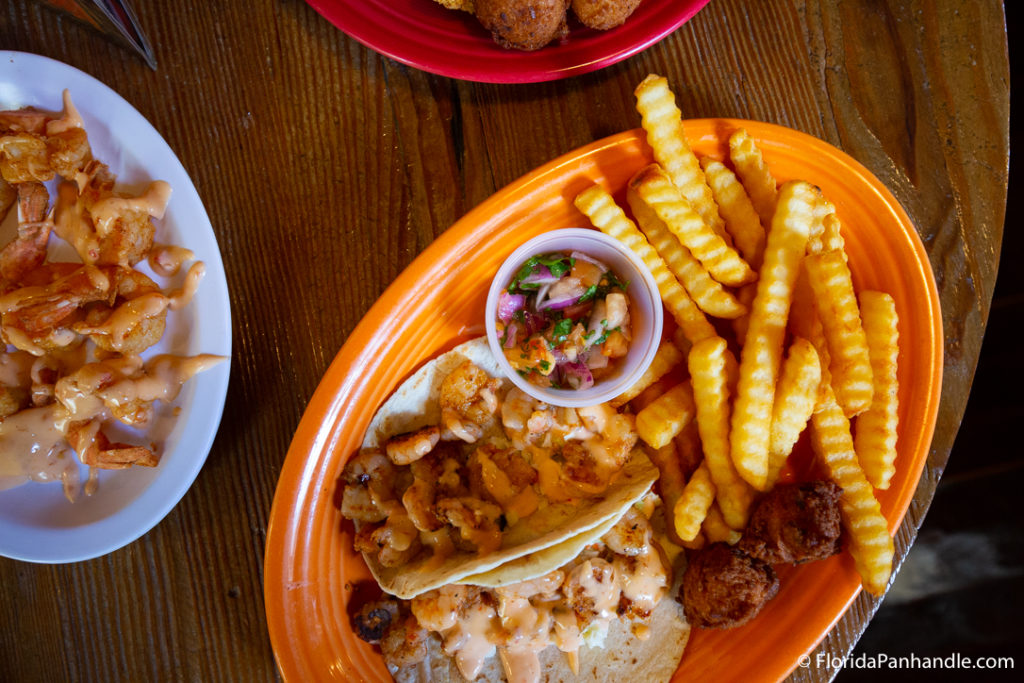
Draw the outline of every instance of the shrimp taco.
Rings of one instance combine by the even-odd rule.
[[[638,444],[633,416],[605,404],[581,408],[552,407],[531,397],[504,379],[483,338],[459,346],[422,366],[386,401],[371,422],[360,451],[349,459],[343,472],[342,514],[355,523],[354,543],[388,597],[365,606],[352,620],[357,634],[381,647],[395,680],[502,680],[538,680],[542,670],[547,680],[603,679],[640,668],[646,679],[668,679],[680,659],[690,630],[678,602],[668,596],[677,594],[683,554],[652,528],[653,508],[661,502],[650,490],[659,473]]]
[[[425,364],[388,399],[372,420],[360,451],[349,459],[343,471],[342,515],[355,523],[354,547],[362,553],[382,590],[405,600],[551,547],[618,517],[649,490],[659,473],[637,444],[634,418],[605,405],[576,409],[547,406],[510,384],[501,374],[484,337],[465,343]]]
[[[678,551],[671,561],[648,519],[652,506],[630,506],[624,514],[539,553],[514,560],[489,572],[421,594],[408,601],[387,598],[364,605],[352,621],[357,635],[380,646],[386,665],[396,681],[612,681],[627,675],[645,681],[669,681],[685,649],[690,629],[679,602],[672,598],[679,593],[684,555]],[[557,555],[562,563],[550,568]],[[477,585],[477,578],[490,585]]]

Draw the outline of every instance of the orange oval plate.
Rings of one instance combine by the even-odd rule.
[[[593,182],[601,183],[622,201],[629,176],[652,159],[641,130],[634,130],[600,140],[553,161],[499,191],[448,229],[399,276],[357,326],[329,368],[303,416],[284,463],[271,512],[265,558],[265,602],[270,635],[279,669],[287,681],[347,680],[390,681],[379,653],[352,634],[347,605],[360,585],[372,581],[335,504],[336,480],[347,457],[358,448],[376,407],[422,362],[483,330],[483,310],[489,283],[502,261],[522,242],[549,229],[589,225],[572,205],[572,197]],[[831,145],[797,131],[765,123],[703,118],[684,124],[695,153],[725,159],[729,133],[744,126],[760,145],[769,168],[780,182],[796,178],[811,180],[834,203],[841,221],[857,289],[880,289],[893,295],[900,318],[900,423],[897,471],[890,488],[878,495],[892,534],[900,523],[916,488],[932,439],[941,388],[942,334],[937,291],[926,253],[909,218],[889,192],[867,169]],[[727,631],[694,631],[676,676],[680,680],[776,680],[785,677],[831,628],[860,590],[860,581],[848,552],[824,561],[782,570],[780,594],[747,626]]]

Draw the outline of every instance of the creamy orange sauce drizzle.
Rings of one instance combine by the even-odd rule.
[[[177,274],[185,262],[194,260],[195,255],[192,250],[179,246],[154,244],[147,256],[147,262],[155,273],[163,277],[171,277]]]
[[[108,235],[114,228],[116,222],[124,213],[144,213],[156,218],[162,218],[171,194],[171,187],[166,181],[158,180],[149,184],[143,194],[137,197],[109,197],[98,201],[91,207],[90,212],[96,233],[102,237]]]
[[[187,305],[194,297],[198,289],[199,285],[206,273],[206,268],[204,262],[198,261],[192,265],[186,275],[185,280],[181,288],[168,294],[169,306],[171,310],[179,310]]]
[[[56,426],[56,413],[60,410],[57,405],[26,409],[0,420],[0,490],[20,485],[28,481],[48,482],[59,481],[64,482],[65,496],[77,485],[77,463],[70,455],[70,450],[64,440],[64,435]]]
[[[670,576],[658,549],[648,538],[636,556],[614,555],[610,562],[591,554],[544,576],[499,588],[486,589],[497,602],[497,609],[477,595],[466,605],[470,588],[450,585],[412,600],[412,612],[422,627],[441,634],[445,653],[454,658],[460,673],[468,680],[473,680],[480,672],[486,660],[497,652],[507,680],[519,683],[537,683],[542,679],[539,653],[552,644],[565,653],[574,672],[578,672],[578,652],[584,643],[579,619],[572,605],[587,604],[585,624],[588,633],[605,633],[612,621],[619,618],[620,596],[631,601],[630,609],[645,619],[667,593]],[[634,622],[631,627],[635,636],[642,640],[650,636],[649,628],[643,622]],[[571,602],[566,591],[571,583],[578,602]]]
[[[65,89],[62,96],[63,102],[63,112],[61,117],[47,122],[46,127],[46,135],[50,136],[59,134],[72,129],[82,129],[84,126],[81,116],[72,101],[69,90]]]

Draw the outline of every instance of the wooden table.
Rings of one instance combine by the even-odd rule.
[[[897,540],[897,564],[904,557],[929,506],[962,417],[978,356],[997,272],[1007,188],[1009,77],[1002,3],[965,1],[714,0],[689,23],[647,52],[603,71],[565,81],[527,86],[485,85],[459,82],[413,70],[361,47],[298,0],[219,4],[195,0],[156,0],[134,3],[158,55],[158,71],[98,35],[28,0],[10,0],[0,11],[0,46],[61,59],[101,79],[137,107],[167,139],[191,175],[206,205],[222,250],[231,292],[235,345],[232,380],[221,428],[206,465],[182,502],[144,538],[99,560],[49,567],[0,559],[0,680],[274,680],[277,676],[264,617],[262,562],[268,516],[276,481],[294,429],[323,372],[357,322],[392,279],[443,230],[490,194],[533,168],[580,145],[639,124],[629,94],[644,74],[659,72],[678,88],[684,117],[722,116],[765,120],[808,132],[842,148],[870,168],[905,206],[925,242],[939,287],[946,338],[942,403],[928,464]],[[841,655],[850,651],[879,603],[863,594],[822,643],[819,649]],[[812,668],[794,673],[793,680],[828,679],[832,672]]]

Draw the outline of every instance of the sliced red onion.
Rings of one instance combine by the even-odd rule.
[[[498,301],[498,309],[497,313],[498,317],[503,323],[508,324],[513,318],[516,312],[523,309],[526,304],[526,297],[521,294],[511,294],[504,290],[499,294]]]
[[[503,348],[507,349],[515,347],[518,343],[519,323],[515,322],[511,322],[506,326],[504,334],[505,334],[505,340],[503,344]]]
[[[534,300],[534,306],[535,310],[539,310],[542,304],[546,299],[549,291],[552,286],[551,282],[546,284],[541,285]]]
[[[577,303],[578,299],[584,294],[586,290],[579,282],[577,278],[571,278],[552,287],[548,292],[548,299],[537,305],[538,310],[560,310]]]
[[[609,271],[609,267],[600,261],[588,255],[578,251],[573,251],[571,255],[572,258],[588,262],[600,268],[603,273]]]
[[[532,273],[519,281],[519,285],[535,285],[552,284],[558,281],[560,278],[553,275],[547,266],[537,265]]]
[[[572,363],[566,363],[558,366],[564,383],[577,390],[591,388],[594,384],[594,379],[590,370],[584,362],[579,361]]]

